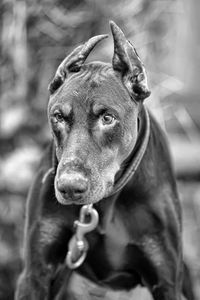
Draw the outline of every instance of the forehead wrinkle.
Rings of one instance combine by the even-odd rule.
[[[68,101],[73,102],[78,100],[80,105],[84,107],[84,110],[88,109],[92,102],[96,102],[104,105],[108,107],[111,106],[118,108],[120,111],[125,109],[124,106],[126,106],[126,109],[131,109],[133,105],[128,92],[121,81],[116,75],[114,71],[108,66],[102,66],[86,65],[84,69],[79,74],[74,74],[70,77],[64,83],[55,95],[55,101],[57,100],[63,104]]]
[[[96,88],[91,90],[90,99],[93,99],[94,106],[101,107],[99,106],[104,106],[104,107],[109,109],[110,108],[116,110],[120,114],[126,115],[125,114],[125,112],[133,109],[133,105],[132,100],[128,101],[127,98],[126,92],[122,91],[123,92],[118,91],[118,89],[109,84],[106,84],[102,83],[101,85]]]

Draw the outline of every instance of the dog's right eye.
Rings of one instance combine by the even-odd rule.
[[[56,111],[53,115],[53,116],[55,122],[59,122],[60,123],[64,121],[64,118],[61,112]]]

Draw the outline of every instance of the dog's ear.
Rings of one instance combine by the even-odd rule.
[[[81,68],[89,54],[98,42],[108,37],[108,35],[99,35],[91,38],[84,44],[79,46],[75,49],[65,58],[59,66],[56,72],[55,76],[53,80],[50,84],[48,88],[51,94],[61,86],[64,81],[67,77],[68,73],[73,72],[78,72]]]
[[[135,49],[132,44],[128,41],[119,27],[112,21],[110,21],[110,25],[113,37],[114,43],[114,53],[112,62],[113,68],[121,77],[124,84],[128,90],[132,98],[136,100],[136,101],[143,100],[150,95],[150,91],[148,87],[147,80],[146,72],[144,66],[141,61]]]

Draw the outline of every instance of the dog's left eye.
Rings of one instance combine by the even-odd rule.
[[[112,125],[116,120],[116,119],[113,115],[109,114],[104,114],[101,119],[102,119],[103,126],[104,125]]]

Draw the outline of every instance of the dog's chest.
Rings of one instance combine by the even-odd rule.
[[[130,238],[122,218],[119,214],[115,214],[103,221],[103,225],[101,222],[95,231],[88,240],[90,249],[91,249],[91,254],[93,258],[94,255],[94,260],[100,262],[101,266],[106,265],[105,268],[106,270],[108,268],[112,270],[122,270],[127,262],[127,249],[129,244]]]
[[[117,270],[123,268],[126,263],[126,254],[129,241],[129,239],[128,234],[124,225],[123,222],[120,217],[114,217],[107,226],[106,231],[104,242],[105,251],[105,255],[107,256],[109,263],[113,269]]]
[[[130,238],[125,226],[123,220],[120,216],[116,216],[111,218],[103,228],[99,227],[97,231],[91,235],[88,240],[90,245],[90,251],[88,252],[88,256],[86,260],[87,267],[81,273],[85,276],[101,284],[106,285],[112,288],[117,289],[126,289],[139,283],[139,280],[134,271],[130,271],[131,259],[129,252],[130,250]],[[95,275],[91,277],[90,274]]]

